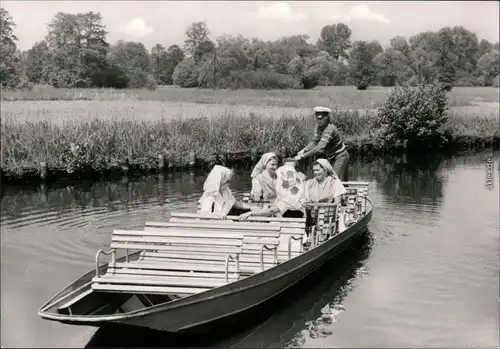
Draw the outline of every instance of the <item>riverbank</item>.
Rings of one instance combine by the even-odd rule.
[[[43,181],[110,176],[121,176],[140,173],[208,167],[218,163],[230,166],[237,163],[253,163],[265,151],[274,151],[283,156],[292,156],[307,144],[314,126],[312,118],[288,114],[275,118],[253,113],[243,116],[226,113],[222,116],[209,119],[203,117],[177,120],[168,119],[141,121],[113,119],[99,119],[75,120],[56,123],[49,121],[29,121],[23,122],[2,118],[1,177],[2,183]],[[490,148],[499,149],[500,135],[497,118],[464,116],[451,110],[449,120],[445,127],[447,141],[444,147],[432,151],[440,152]],[[338,111],[335,116],[337,125],[344,135],[347,148],[353,156],[368,156],[401,151],[386,146],[381,132],[376,125],[376,116],[373,112],[361,113],[357,111]]]

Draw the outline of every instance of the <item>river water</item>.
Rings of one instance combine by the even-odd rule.
[[[349,179],[370,181],[370,196],[376,206],[369,228],[370,236],[362,239],[320,271],[315,278],[290,298],[287,306],[277,308],[262,320],[238,333],[225,333],[219,341],[209,346],[245,347],[499,347],[499,173],[498,152],[485,152],[480,154],[414,159],[399,157],[371,160],[352,160]],[[180,173],[126,180],[75,184],[62,187],[3,187],[1,203],[1,344],[5,347],[94,347],[102,345],[132,345],[133,339],[123,339],[124,334],[103,332],[94,328],[70,326],[39,319],[37,309],[54,294],[93,267],[96,249],[108,247],[112,229],[142,229],[145,220],[167,220],[170,211],[194,212],[206,174]],[[247,170],[237,170],[237,179],[232,185],[234,192],[240,194],[250,189]],[[163,338],[151,344],[152,336],[141,334],[134,345],[181,346]],[[486,188],[487,158],[493,159],[493,190]]]

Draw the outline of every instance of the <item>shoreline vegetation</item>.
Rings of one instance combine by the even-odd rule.
[[[444,141],[427,147],[406,148],[406,142],[388,144],[380,116],[382,109],[389,110],[388,103],[401,103],[391,99],[395,94],[393,90],[378,88],[362,91],[343,87],[301,91],[286,90],[276,91],[245,90],[241,91],[215,91],[166,88],[162,96],[158,91],[134,90],[89,89],[73,90],[69,102],[61,97],[70,92],[65,89],[39,89],[40,100],[48,100],[47,96],[54,95],[56,110],[59,102],[69,107],[76,96],[93,96],[94,100],[109,102],[100,104],[96,110],[75,110],[81,107],[73,107],[75,117],[61,120],[49,113],[42,113],[35,105],[34,117],[23,120],[22,116],[31,100],[36,101],[36,96],[17,91],[17,112],[13,112],[12,106],[2,107],[0,176],[2,183],[52,181],[68,179],[98,177],[205,167],[218,164],[254,163],[265,151],[274,151],[283,156],[293,156],[309,141],[315,121],[300,108],[311,108],[316,105],[324,105],[332,107],[336,124],[343,134],[348,151],[354,156],[369,156],[406,152],[444,152],[477,149],[498,149],[500,141],[497,88],[480,88],[456,89],[446,94],[447,117],[439,131]],[[115,97],[126,92],[129,102],[164,100],[181,104],[191,98],[191,104],[203,106],[203,102],[192,97],[196,95],[220,108],[215,116],[207,117],[203,110],[190,117],[173,117],[167,112],[141,119],[141,108],[134,110],[131,119],[114,114],[109,110],[121,104]],[[418,99],[428,100],[431,90],[424,90],[420,95],[402,96],[409,101],[404,103],[420,110]],[[16,93],[2,94],[3,101],[13,100]],[[276,108],[276,113],[261,112],[259,107]],[[496,104],[496,110],[490,106],[485,109],[475,103]],[[436,112],[430,109],[422,114],[426,118]],[[437,102],[431,102],[432,108],[440,108]],[[239,112],[238,107],[246,108],[246,113]],[[406,119],[405,113],[398,118]]]

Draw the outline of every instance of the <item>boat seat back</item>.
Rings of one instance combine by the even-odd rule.
[[[333,203],[312,203],[310,202],[305,204],[305,207],[312,219],[311,229],[313,245],[317,245],[317,244],[336,234],[338,230],[338,221],[340,210],[340,206]]]
[[[170,221],[168,222],[146,222],[145,225],[147,227],[170,228],[182,228],[193,229],[193,228],[210,230],[215,229],[222,229],[227,231],[231,230],[241,232],[254,230],[267,231],[272,231],[277,232],[281,229],[279,225],[265,224],[248,224],[244,222],[240,223],[234,222],[230,224],[226,223],[219,224],[219,221],[213,222],[214,221],[204,222],[174,222]]]
[[[307,219],[303,218],[295,218],[275,217],[271,217],[253,216],[248,218],[247,222],[281,222],[286,223],[284,222],[295,223],[305,223]],[[170,216],[178,218],[190,218],[204,220],[221,220],[213,216],[210,216],[194,213],[176,212],[172,212]],[[225,220],[238,220],[240,216],[227,216]]]
[[[224,220],[217,220],[217,225],[232,226],[238,226],[242,224],[249,226],[255,227],[259,229],[265,224],[275,225],[284,228],[305,228],[305,223],[293,222],[262,222],[242,221],[226,219]],[[197,219],[191,218],[173,217],[169,219],[169,222],[182,223],[194,223],[209,222],[213,220],[213,218],[203,219],[199,218]]]

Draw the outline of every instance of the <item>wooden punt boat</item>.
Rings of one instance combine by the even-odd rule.
[[[304,218],[251,217],[245,222],[239,222],[237,216],[229,216],[224,220],[187,213],[172,213],[169,222],[147,222],[143,231],[117,230],[113,232],[109,251],[98,250],[96,257],[96,269],[87,273],[59,292],[40,308],[38,314],[44,319],[75,325],[96,326],[119,325],[132,326],[174,333],[187,333],[206,334],[213,331],[222,320],[238,319],[248,311],[264,305],[295,285],[349,245],[355,236],[365,231],[372,216],[373,204],[367,196],[368,182],[345,182],[349,195],[347,207],[337,207],[332,204],[311,203],[307,205],[314,218],[314,223],[309,232],[310,247],[305,248],[302,243],[306,233]],[[111,255],[111,262],[99,265],[101,254]],[[117,251],[125,251],[125,256],[116,258]],[[138,251],[129,254],[129,249]]]

